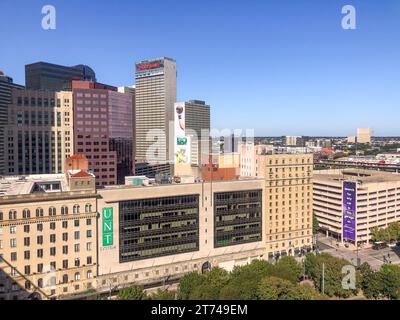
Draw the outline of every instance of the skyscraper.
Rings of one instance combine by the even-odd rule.
[[[0,70],[0,175],[5,174],[5,160],[4,156],[5,154],[5,150],[4,145],[5,147],[4,134],[5,126],[7,125],[8,111],[8,106],[11,102],[11,92],[12,88],[22,88],[24,87],[13,83],[13,79],[7,76]]]
[[[170,131],[170,123],[173,123],[174,117],[174,104],[176,101],[176,79],[177,75],[176,66],[176,62],[169,58],[164,57],[156,59],[147,60],[136,63],[136,153],[136,158],[138,163],[164,164],[173,159],[173,135]]]
[[[89,81],[78,81],[74,80],[72,83],[74,111],[74,142],[76,154],[84,154],[89,162],[89,169],[92,170],[96,177],[96,186],[109,185],[117,184],[117,155],[116,151],[111,151],[110,146],[110,95],[116,92],[118,88]]]
[[[357,131],[357,142],[360,143],[365,143],[370,144],[371,142],[371,140],[372,132],[370,128],[358,128]]]
[[[134,95],[132,95],[132,91],[122,90],[129,93],[109,91],[109,106],[108,110],[109,114],[109,129],[110,151],[115,151],[117,155],[117,182],[123,185],[125,176],[133,175],[134,170],[134,154],[133,147],[135,138],[134,137]]]
[[[96,81],[96,76],[94,71],[89,66],[83,65],[79,65],[70,67],[53,64],[45,62],[36,62],[36,63],[25,65],[25,74],[26,88],[36,90],[50,90],[54,91],[69,90],[71,89],[71,80],[79,80]]]
[[[29,90],[13,88],[11,97],[12,97],[8,110],[8,122],[5,128],[4,134],[6,143],[5,150],[5,174],[20,174],[58,173],[62,172],[65,164],[65,158],[71,155],[73,151],[73,123],[72,92],[68,91],[61,92],[57,92],[37,90]]]

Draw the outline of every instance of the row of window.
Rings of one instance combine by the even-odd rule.
[[[12,209],[9,212],[9,220],[14,220],[18,219],[18,215],[16,210]],[[23,209],[22,213],[22,217],[23,219],[27,219],[31,218],[31,211],[28,209]],[[36,208],[35,213],[36,217],[42,217],[44,216],[44,212],[43,208]],[[48,215],[51,216],[55,216],[57,213],[57,209],[54,207],[50,207],[48,210]],[[61,206],[61,215],[67,215],[69,210],[67,206],[63,206],[62,208]],[[73,208],[73,213],[76,214],[81,212],[80,205],[74,205]],[[85,213],[91,213],[92,211],[92,205],[90,204],[86,204],[85,207]],[[0,210],[0,220],[4,220],[4,214]]]

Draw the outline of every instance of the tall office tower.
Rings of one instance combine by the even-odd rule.
[[[92,170],[96,177],[96,186],[112,185],[117,183],[117,155],[116,151],[111,151],[110,144],[110,113],[110,96],[117,91],[116,87],[109,86],[94,82],[72,80],[72,86],[74,109],[74,145],[75,153],[85,155],[89,162],[89,170]]]
[[[8,116],[8,106],[11,102],[11,94],[12,88],[22,88],[24,87],[13,83],[13,79],[7,76],[0,70],[0,175],[5,174],[5,150],[4,131],[7,124]]]
[[[370,144],[371,142],[372,130],[369,128],[358,128],[357,131],[357,143],[365,143]]]
[[[176,101],[176,81],[177,73],[175,60],[163,57],[156,59],[143,61],[136,63],[136,150],[135,155],[138,163],[149,163],[153,165],[168,164],[173,158],[173,132],[170,133],[170,125],[174,120],[174,104]]]
[[[134,135],[133,102],[134,96],[129,93],[124,93],[112,91],[110,90],[108,95],[109,101],[108,106],[110,151],[115,151],[117,155],[117,181],[119,184],[123,184],[126,176],[132,175],[134,171],[134,154],[133,147]]]
[[[5,149],[5,157],[6,161],[5,170],[6,174],[23,174],[58,173],[62,172],[65,165],[65,158],[69,156],[73,153],[72,137],[73,127],[72,92],[56,92],[37,90],[27,90],[14,88],[12,91],[12,100],[8,110],[8,123],[4,131],[6,144]]]
[[[64,66],[43,62],[38,62],[26,65],[25,70],[26,88],[34,90],[50,90],[54,91],[71,90],[71,80],[79,80],[96,81],[96,76],[94,71],[89,66],[83,65],[79,65],[70,67]]]
[[[202,163],[208,163],[208,159],[210,152],[210,106],[206,105],[204,101],[196,100],[189,100],[191,101],[175,103],[174,136],[175,169],[177,169],[176,165],[182,162],[184,165],[189,166],[200,168]]]
[[[293,255],[305,250],[310,250],[312,247],[312,214],[313,206],[312,202],[313,198],[312,178],[313,172],[313,154],[274,154],[272,155],[256,155],[256,176],[265,178],[265,192],[266,212],[265,210],[266,232],[265,236],[268,259],[271,261],[285,255]]]

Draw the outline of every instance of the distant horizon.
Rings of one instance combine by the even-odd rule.
[[[400,1],[388,0],[382,3],[375,0],[353,0],[351,4],[357,9],[357,26],[355,30],[344,30],[341,26],[343,1],[335,0],[327,2],[311,0],[306,3],[293,0],[255,0],[250,7],[240,0],[231,0],[229,4],[210,0],[177,2],[170,0],[154,0],[151,4],[135,0],[123,5],[116,1],[97,0],[93,11],[93,4],[76,0],[65,1],[53,0],[51,4],[57,10],[57,26],[55,30],[44,30],[41,26],[43,1],[2,0],[0,4],[0,34],[5,50],[0,50],[0,69],[17,83],[24,84],[24,68],[26,64],[42,61],[68,66],[85,64],[93,68],[99,82],[116,86],[129,86],[134,84],[134,62],[167,55],[178,62],[177,101],[202,100],[211,106],[211,127],[216,128],[251,128],[260,136],[278,136],[295,135],[325,137],[343,137],[355,135],[358,127],[371,127],[375,136],[388,137],[400,136],[400,129],[398,125],[400,94],[399,86],[400,54]],[[152,18],[140,13],[150,11]],[[18,20],[11,13],[18,11]]]

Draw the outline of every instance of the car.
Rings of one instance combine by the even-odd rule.
[[[374,243],[372,248],[375,250],[378,250],[383,249],[387,247],[387,244],[385,242],[379,241],[380,242],[376,242]]]
[[[392,248],[397,246],[397,244],[395,243],[390,243],[389,242],[388,247]]]

